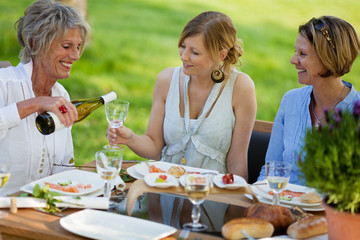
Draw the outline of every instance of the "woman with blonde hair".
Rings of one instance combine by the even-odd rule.
[[[159,73],[154,89],[152,106],[149,123],[145,135],[137,135],[124,125],[116,130],[108,128],[107,135],[110,143],[124,144],[141,157],[201,168],[217,170],[222,173],[231,172],[247,179],[247,153],[251,132],[254,124],[256,113],[256,100],[254,83],[248,75],[235,69],[243,52],[242,44],[237,37],[237,33],[230,18],[223,13],[212,11],[208,11],[200,14],[187,23],[181,34],[178,45],[182,66],[167,68]]]
[[[21,61],[17,66],[0,69],[0,158],[5,158],[11,160],[11,178],[1,194],[17,192],[21,186],[35,180],[69,168],[63,165],[73,166],[73,145],[70,127],[77,118],[77,110],[70,100],[69,94],[57,80],[69,77],[72,64],[79,59],[87,40],[90,28],[88,24],[75,9],[52,0],[37,0],[28,7],[23,15],[16,23],[18,41],[21,46],[20,57]],[[46,136],[41,134],[37,129],[35,123],[36,116],[45,111],[54,112],[63,124],[69,127]]]

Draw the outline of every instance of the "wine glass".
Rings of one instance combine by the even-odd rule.
[[[182,228],[188,229],[192,231],[203,231],[207,229],[207,226],[199,222],[201,213],[200,212],[200,205],[204,202],[206,197],[209,193],[211,188],[211,178],[207,175],[191,174],[187,174],[184,176],[185,190],[186,194],[187,194],[190,201],[193,205],[191,217],[192,217],[192,223],[185,223]]]
[[[1,159],[0,162],[0,190],[5,187],[10,177],[10,162],[4,159]],[[0,218],[4,218],[8,216],[8,213],[3,211],[0,211]]]
[[[122,151],[112,150],[108,149],[110,150],[102,150],[95,152],[96,168],[98,173],[102,179],[104,179],[105,184],[104,187],[104,197],[109,198],[110,200],[111,191],[109,181],[113,179],[118,175],[121,168],[122,162]],[[111,204],[110,202],[110,207],[112,207]]]
[[[290,177],[291,170],[292,164],[291,164],[287,162],[279,161],[270,161],[265,164],[265,167],[266,175],[269,187],[272,189],[273,193],[273,197],[272,204],[275,205],[279,205],[279,194],[281,190],[285,188],[289,181]]]
[[[107,120],[112,128],[118,128],[123,125],[124,122],[127,116],[129,108],[129,102],[124,100],[118,99],[105,103],[105,112]],[[124,148],[125,147],[114,144],[112,145],[108,145],[104,146],[105,149],[124,150]]]

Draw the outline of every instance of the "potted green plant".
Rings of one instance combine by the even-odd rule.
[[[303,150],[299,156],[299,160],[298,165],[308,186],[317,189],[317,191],[325,196],[322,203],[325,209],[328,224],[329,234],[329,239],[357,239],[348,237],[343,234],[353,233],[357,234],[356,237],[360,236],[360,132],[360,101],[355,103],[352,111],[337,109],[331,111],[325,110],[327,125],[323,126],[320,125],[318,129],[308,129],[305,139]],[[356,224],[352,227],[351,223],[345,222],[344,216],[352,218],[351,222]],[[341,223],[345,223],[345,226],[340,226]],[[335,215],[335,220],[330,218]]]

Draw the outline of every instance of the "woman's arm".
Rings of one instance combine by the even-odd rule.
[[[248,148],[252,130],[255,122],[257,106],[256,101],[255,87],[253,82],[251,78],[246,74],[240,73],[237,77],[234,87],[232,100],[233,104],[233,109],[235,116],[235,123],[233,132],[231,145],[229,151],[227,155],[227,171],[242,176],[246,181],[248,177],[247,156]]]
[[[111,128],[108,128],[108,138],[110,142],[114,142],[120,144],[125,144],[133,151],[138,155],[145,158],[159,160],[161,156],[161,152],[164,146],[163,125],[165,114],[165,103],[171,80],[172,74],[175,68],[168,68],[159,73],[156,81],[153,93],[152,107],[148,124],[147,129],[144,135],[139,135],[135,134],[132,130],[124,126],[117,129],[117,137],[115,142],[116,134],[113,133]]]

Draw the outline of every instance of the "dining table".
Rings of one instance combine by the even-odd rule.
[[[70,232],[63,228],[60,223],[61,216],[57,216],[40,212],[32,208],[19,208],[16,213],[10,213],[10,209],[2,209],[2,211],[8,211],[9,215],[4,218],[0,218],[0,239],[4,240],[9,239],[13,240],[20,239],[89,239]],[[123,211],[119,214],[125,214],[129,216],[142,217],[141,214],[137,214],[135,208],[141,208],[140,204],[147,204],[141,203],[141,199],[148,194],[171,194],[177,196],[184,197],[184,194],[180,188],[173,188],[169,193],[169,190],[149,187],[144,183],[142,179],[127,182],[124,191],[127,195],[127,200]],[[225,204],[229,204],[238,208],[240,213],[255,202],[258,201],[254,194],[252,200],[244,194],[253,194],[250,188],[239,191],[240,192],[218,189],[214,190],[207,196],[206,200]],[[206,239],[212,240],[223,239],[220,231],[214,232],[190,232],[187,239],[205,240]],[[96,172],[95,161],[92,161],[76,168],[82,170]],[[81,211],[81,209],[75,208],[68,208],[60,212],[65,216]],[[178,239],[180,233],[182,229],[178,228],[176,232],[166,237],[162,238],[162,240]],[[125,170],[138,162],[134,161],[128,161],[124,160],[121,168]],[[146,219],[152,221],[160,221],[157,219]],[[12,194],[19,195],[21,191]],[[150,215],[146,214],[147,218]]]

